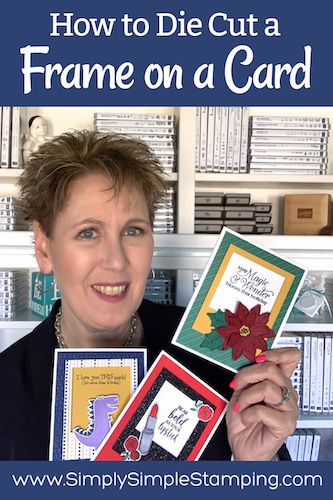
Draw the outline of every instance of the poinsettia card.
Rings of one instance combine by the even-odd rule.
[[[219,238],[195,292],[173,337],[172,343],[234,372],[246,365],[253,363],[257,355],[275,345],[282,331],[306,275],[306,270],[283,257],[250,241],[225,227]]]
[[[146,349],[57,349],[55,353],[51,421],[50,444],[49,456],[50,460],[64,460],[91,459],[97,449],[124,408],[146,373]]]
[[[169,355],[162,351],[150,369],[134,395],[102,444],[95,455],[94,460],[101,461],[177,460],[195,461],[200,457],[222,419],[226,410],[227,401],[214,390]]]

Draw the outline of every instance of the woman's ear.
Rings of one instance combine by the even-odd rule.
[[[33,221],[33,229],[35,245],[35,254],[40,270],[43,274],[49,274],[53,272],[53,266],[49,248],[49,239],[46,235],[37,221]]]

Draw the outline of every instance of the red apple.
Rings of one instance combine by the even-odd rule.
[[[212,417],[214,413],[213,409],[210,406],[206,404],[201,404],[203,405],[200,405],[197,411],[197,413],[199,420],[206,422],[208,422]]]
[[[131,452],[137,450],[139,442],[138,443],[138,438],[135,436],[131,435],[127,437],[124,443],[124,448],[129,452]]]

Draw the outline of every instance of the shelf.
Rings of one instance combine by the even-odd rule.
[[[23,170],[24,169],[6,168],[0,168],[0,181],[11,183],[12,182],[16,182]]]
[[[172,173],[165,173],[163,176],[166,181],[172,183],[176,183],[178,179],[178,174],[174,172]]]
[[[19,269],[24,268],[28,268],[32,269],[38,267],[34,252],[33,233],[30,231],[0,231],[0,267],[3,268]]]
[[[250,184],[255,184],[257,187],[264,188],[268,185],[270,186],[292,184],[297,184],[297,188],[305,187],[306,188],[311,188],[311,185],[316,184],[316,186],[322,185],[326,187],[327,186],[333,185],[333,175],[306,175],[256,174],[252,173],[238,174],[210,173],[195,173],[195,182],[200,183],[229,184],[236,184],[240,187],[248,186]]]
[[[309,264],[308,270],[318,270],[322,265],[322,270],[327,270],[327,261],[333,262],[333,236],[295,236],[273,235],[246,235],[245,237],[257,244],[275,251],[280,252],[285,256],[299,260],[306,259]],[[208,259],[216,243],[219,236],[218,234],[170,234],[168,235],[155,235],[155,254],[160,256],[164,255],[173,256],[186,256],[195,259],[198,257]],[[196,264],[192,263],[193,268],[199,268]],[[313,263],[314,267],[310,267]]]
[[[327,428],[333,428],[333,415],[323,415],[317,414],[319,415],[300,415],[297,422],[297,428],[322,428],[320,429]]]
[[[333,251],[333,236],[317,236],[269,235],[243,235],[258,244],[274,250],[296,250],[300,252],[313,250],[318,251],[324,251],[328,250]],[[173,247],[176,245],[184,249],[190,250],[201,248],[210,252],[213,248],[220,234],[186,234],[172,233],[170,234],[155,234],[155,243],[160,247]],[[1,246],[32,246],[33,240],[33,235],[32,231],[0,231],[0,240]],[[177,247],[173,249],[177,252]]]
[[[195,234],[154,234],[155,248],[153,265],[167,268],[200,270],[205,267],[219,235]],[[333,268],[333,236],[287,236],[271,235],[267,236],[253,235],[246,235],[255,243],[279,252],[288,258],[301,263],[310,270],[319,270],[323,271]],[[36,268],[37,264],[34,256],[33,233],[28,231],[1,231],[0,236],[0,260],[2,268]]]
[[[27,329],[31,330],[35,328],[43,319],[42,317],[36,314],[29,309],[27,309],[18,313],[14,318],[10,319],[0,319],[0,329]]]
[[[328,323],[318,318],[316,320],[309,318],[305,318],[301,320],[303,321],[297,323],[289,322],[284,326],[284,331],[289,333],[294,332],[333,332],[333,323]],[[29,310],[25,310],[17,315],[14,319],[0,320],[0,329],[9,327],[12,328],[34,328],[41,321],[41,317]]]
[[[333,319],[328,314],[324,314],[317,317],[311,318],[307,316],[303,315],[292,315],[289,317],[284,329],[285,332],[333,332]]]
[[[243,237],[253,240],[257,244],[264,246],[273,250],[283,251],[284,250],[295,250],[299,253],[313,251],[318,252],[322,251],[333,252],[333,236],[321,236],[317,235],[313,236],[274,235],[252,235],[248,234]],[[206,252],[210,253],[217,241],[219,234],[176,234],[171,234],[155,235],[155,244],[160,247],[177,247],[186,248],[190,251],[198,249],[202,249]],[[177,248],[173,249],[177,252]],[[333,257],[331,252],[331,259]]]
[[[1,245],[0,252],[4,252],[6,247],[18,247],[24,250],[31,249],[33,250],[33,231],[0,231],[0,241]]]

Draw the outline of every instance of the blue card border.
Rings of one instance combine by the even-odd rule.
[[[52,396],[53,422],[53,439],[50,443],[50,448],[49,452],[50,460],[61,460],[55,450],[59,449],[62,450],[63,424],[63,415],[65,391],[65,366],[67,361],[73,360],[112,359],[132,359],[137,360],[138,366],[138,386],[144,377],[147,369],[147,351],[143,348],[131,349],[107,349],[88,351],[77,349],[70,350],[56,349],[55,353],[54,368],[54,375]]]

